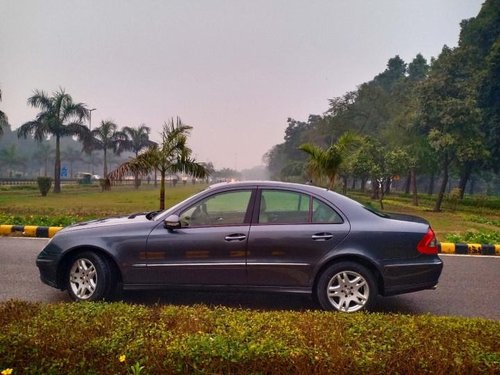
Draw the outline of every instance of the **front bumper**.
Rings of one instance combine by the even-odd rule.
[[[64,288],[60,285],[60,281],[58,277],[58,268],[59,262],[61,258],[61,254],[60,249],[56,246],[50,242],[42,251],[38,256],[36,260],[36,266],[38,267],[40,274],[40,278],[42,282],[54,288],[62,289]]]
[[[39,269],[40,274],[40,278],[42,282],[50,286],[56,288],[60,288],[57,284],[57,269],[55,265],[53,260],[37,259],[36,264]]]

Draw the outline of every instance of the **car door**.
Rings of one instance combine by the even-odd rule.
[[[304,287],[310,284],[312,271],[315,265],[323,256],[341,242],[349,232],[350,226],[346,218],[328,203],[318,198],[299,191],[276,189],[263,189],[259,192],[249,239],[247,260],[248,280],[250,285],[265,286],[271,286]]]
[[[157,226],[149,236],[146,253],[149,282],[154,284],[175,285],[184,284],[201,285],[215,285],[246,284],[245,260],[251,213],[249,209],[253,190],[249,189],[218,192],[177,211],[180,219],[181,227],[173,230],[166,230],[163,225]]]

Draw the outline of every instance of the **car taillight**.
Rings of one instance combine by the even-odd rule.
[[[420,241],[417,246],[417,249],[420,253],[425,254],[434,255],[438,253],[438,245],[437,240],[435,236],[435,234],[431,228],[429,228],[427,232],[423,238]]]

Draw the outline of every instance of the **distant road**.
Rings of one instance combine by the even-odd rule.
[[[500,257],[443,255],[444,268],[437,291],[428,290],[394,297],[379,298],[375,307],[376,311],[410,314],[422,314],[427,313],[435,315],[478,317],[500,320]],[[0,237],[0,301],[15,299],[30,301],[55,302],[69,301],[67,293],[56,290],[41,283],[35,261],[37,255],[46,243],[48,239]],[[291,309],[295,310],[314,309],[315,306],[308,297],[303,296],[248,293],[156,292],[127,292],[122,297],[125,302],[150,304],[154,303],[188,305],[200,303],[259,309]]]

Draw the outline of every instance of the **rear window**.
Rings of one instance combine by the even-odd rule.
[[[364,209],[365,209],[370,212],[380,217],[384,218],[388,218],[390,217],[386,214],[381,212],[374,208],[370,206],[368,206],[362,205]]]
[[[322,201],[307,194],[299,192],[282,190],[263,190],[261,194],[259,212],[258,222],[262,224],[291,224],[295,223],[334,224],[339,224],[343,223],[342,217],[331,207]]]

